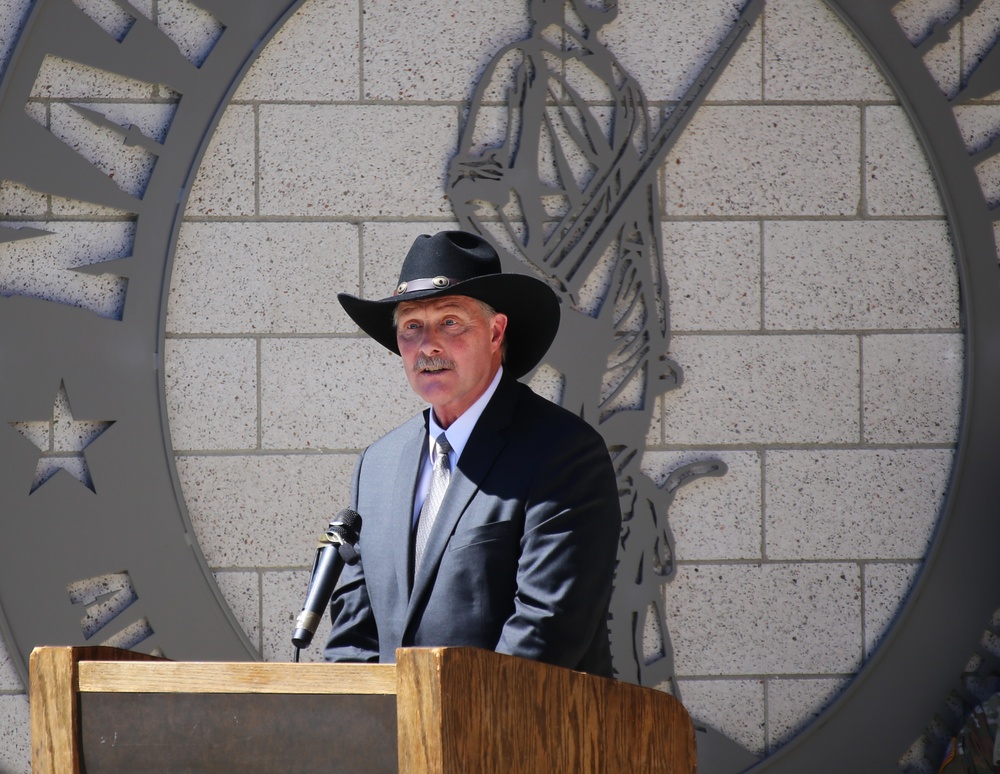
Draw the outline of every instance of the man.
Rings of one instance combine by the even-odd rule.
[[[543,357],[558,330],[559,304],[552,290],[542,281],[521,274],[501,274],[497,251],[481,237],[460,230],[418,237],[404,260],[395,294],[375,302],[340,293],[341,304],[361,329],[401,357],[411,386],[431,407],[373,444],[357,459],[352,485],[352,506],[362,515],[359,564],[345,569],[331,603],[333,626],[325,651],[326,660],[394,662],[396,648],[411,646],[475,646],[611,677],[612,672],[607,620],[621,520],[615,473],[602,437],[580,418],[540,397],[515,380],[531,371]],[[436,452],[440,435],[448,439],[443,452]]]

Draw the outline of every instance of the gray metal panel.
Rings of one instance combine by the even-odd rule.
[[[262,46],[302,1],[264,0],[250,4],[233,0],[202,3],[225,28],[204,61],[196,68],[162,32],[124,2],[120,7],[135,19],[122,40],[116,40],[69,0],[38,0],[32,9],[0,88],[0,176],[42,192],[114,208],[134,215],[135,235],[130,258],[87,267],[87,271],[125,275],[128,284],[119,319],[105,319],[86,309],[25,297],[0,298],[0,465],[0,489],[3,493],[3,538],[0,542],[0,625],[14,664],[26,684],[28,656],[33,646],[111,641],[178,659],[243,660],[259,658],[226,605],[196,543],[178,485],[167,425],[162,367],[166,297],[175,242],[191,183],[214,129],[233,92]],[[156,164],[141,195],[133,197],[26,114],[25,106],[45,57],[58,56],[142,82],[165,85],[179,94],[176,112],[162,144],[147,137],[142,146],[155,152]],[[31,490],[39,450],[7,424],[48,419],[61,389],[68,399],[74,420],[96,420],[107,427],[82,450],[86,480],[61,471]],[[44,233],[4,229],[0,239],[45,238]],[[106,618],[95,632],[82,621],[103,606]],[[123,139],[135,138],[135,130],[122,129]]]

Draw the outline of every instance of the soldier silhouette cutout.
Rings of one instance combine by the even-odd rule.
[[[663,613],[663,585],[674,575],[674,543],[666,514],[679,486],[697,477],[725,474],[725,464],[717,460],[692,463],[672,472],[661,489],[639,467],[657,396],[682,384],[682,369],[667,357],[669,325],[659,232],[659,200],[651,139],[655,130],[640,86],[596,35],[617,13],[617,5],[597,0],[530,0],[531,36],[501,50],[487,67],[475,91],[457,153],[451,163],[448,193],[462,227],[492,238],[509,270],[529,271],[551,283],[564,308],[560,332],[534,381],[549,385],[551,397],[591,422],[603,435],[616,466],[623,521],[609,627],[616,676],[641,685],[668,687],[677,696],[672,649]]]

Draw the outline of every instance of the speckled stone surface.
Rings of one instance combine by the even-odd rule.
[[[773,559],[918,559],[924,557],[948,480],[951,453],[947,450],[905,450],[851,451],[772,451],[767,454],[766,517],[766,554]]]
[[[667,444],[848,443],[859,439],[859,344],[853,337],[835,335],[783,336],[691,336],[675,336],[670,352],[685,371],[685,385],[663,397],[663,435]]]
[[[910,123],[902,109],[895,106],[871,106],[865,109],[865,194],[870,214],[880,216],[944,215],[938,191],[929,172],[927,160]]]
[[[685,564],[679,568],[666,602],[665,615],[672,638],[678,675],[684,676],[844,673],[854,671],[861,664],[862,649],[860,572],[856,563],[765,564]]]
[[[239,334],[243,335],[345,333],[356,329],[336,299],[337,292],[357,292],[358,228],[344,223],[277,223],[191,222],[181,228],[172,278],[167,330],[172,334]]]
[[[682,465],[707,459],[721,460],[729,469],[722,478],[701,479],[684,485],[678,490],[669,512],[669,522],[675,537],[677,559],[681,561],[744,560],[762,558],[762,532],[760,516],[762,467],[761,453],[726,451],[715,454],[700,453],[648,452],[643,457],[642,469],[661,487],[670,473]]]
[[[473,84],[498,48],[497,41],[512,42],[527,36],[529,28],[523,8],[515,3],[485,3],[435,2],[418,8],[407,0],[369,0],[364,7],[364,98],[371,100],[422,102],[466,99],[471,93]]]
[[[0,264],[0,295],[22,295],[55,301],[90,310],[103,317],[116,318],[121,316],[124,299],[124,284],[121,278],[113,275],[91,275],[67,270],[73,268],[126,257],[130,254],[135,224],[124,222],[100,222],[73,221],[62,223],[48,235],[36,239],[15,241],[4,247],[4,259]],[[16,226],[41,228],[44,223],[37,221],[17,222]]]
[[[733,23],[742,4],[731,0],[706,0],[689,6],[682,15],[668,4],[643,2],[619,3],[619,16],[602,30],[601,37],[630,74],[641,83],[648,100],[655,101],[679,99],[707,59],[721,43],[729,26]],[[740,60],[729,67],[711,93],[711,99],[760,99],[761,79],[761,25],[758,21],[744,46],[735,55]]]
[[[262,343],[261,361],[262,445],[266,449],[333,450],[360,449],[422,409],[423,405],[410,390],[403,371],[401,359],[368,339],[304,339],[270,339]]]
[[[765,20],[768,38],[764,56],[765,99],[773,100],[892,100],[893,95],[874,62],[867,57],[859,41],[837,20],[832,10],[819,3],[796,0],[770,0],[766,5]]]
[[[769,743],[774,750],[789,741],[795,733],[817,718],[822,711],[848,683],[846,679],[815,678],[811,679],[777,679],[768,681],[767,690],[767,698],[769,711]]]
[[[765,224],[764,242],[765,262],[765,317],[768,327],[793,330],[836,329],[958,328],[958,287],[947,228],[943,221],[870,221],[825,223],[783,222]]]
[[[756,330],[761,325],[761,229],[759,223],[739,221],[698,222],[671,222],[663,225],[663,257],[664,271],[667,281],[671,328],[676,331]]]
[[[667,214],[678,217],[715,216],[797,216],[850,215],[857,211],[860,189],[859,163],[860,109],[849,105],[729,105],[725,106],[707,105],[700,109],[669,155],[665,167],[666,186],[665,203]]]
[[[317,538],[338,511],[349,505],[349,486],[354,455],[339,454],[307,455],[182,456],[177,459],[178,471],[185,484],[185,496],[198,541],[210,566],[217,568],[247,569],[290,566],[311,567]]]
[[[189,196],[186,212],[192,216],[212,217],[229,216],[253,216],[257,205],[256,156],[256,120],[253,105],[231,104],[225,110],[220,119],[218,128],[209,145],[204,162],[197,171]]]
[[[165,342],[165,356],[180,367],[165,376],[166,401],[172,445],[175,451],[192,450],[252,449],[258,445],[256,347],[252,340],[242,339],[212,338],[208,339],[170,339]]]
[[[457,111],[450,107],[393,104],[382,106],[266,105],[259,107],[260,183],[260,212],[267,215],[336,217],[353,216],[375,217],[420,215],[435,216],[450,212],[442,190],[446,161],[454,152],[458,121]]]
[[[864,436],[867,443],[955,443],[957,439],[963,377],[963,336],[959,334],[880,334],[866,337],[863,342],[863,368],[865,373],[863,394]]]
[[[763,749],[765,739],[764,680],[723,679],[679,680],[680,696],[685,706],[695,708],[693,718],[696,723],[707,724],[749,749]]]
[[[311,0],[300,7],[279,30],[252,66],[234,96],[235,101],[287,100],[357,100],[359,92],[359,15],[357,5],[339,0]]]

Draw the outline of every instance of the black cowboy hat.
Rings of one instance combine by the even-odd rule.
[[[479,235],[461,231],[446,231],[417,237],[404,260],[394,295],[375,301],[362,299],[346,293],[338,293],[338,299],[347,313],[363,331],[392,352],[399,354],[393,317],[395,307],[401,302],[452,295],[466,296],[486,302],[496,311],[507,315],[505,369],[518,378],[530,372],[546,353],[558,330],[560,313],[558,300],[553,290],[543,281],[527,275],[502,272],[500,259],[494,247]]]

